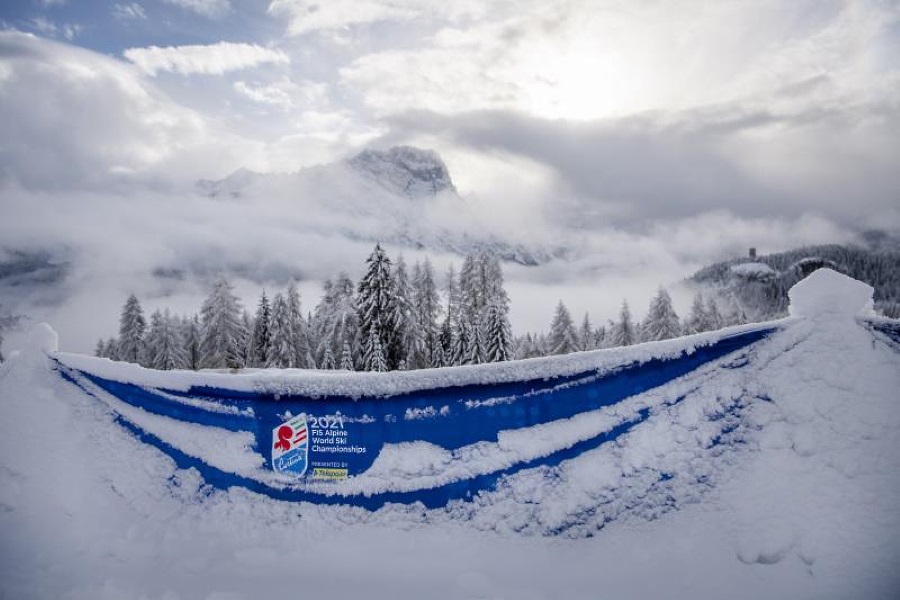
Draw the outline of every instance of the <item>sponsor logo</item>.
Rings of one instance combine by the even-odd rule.
[[[348,475],[348,469],[344,468],[316,468],[318,467],[314,468],[313,467],[312,478],[316,480],[332,480],[330,481],[347,479]]]
[[[273,468],[276,472],[292,473],[300,477],[306,473],[308,464],[308,452],[309,446],[307,422],[305,413],[295,417],[273,429],[272,436],[272,449],[271,460]]]

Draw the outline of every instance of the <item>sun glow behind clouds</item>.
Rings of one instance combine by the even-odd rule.
[[[579,39],[556,48],[550,43],[536,48],[524,58],[521,70],[532,73],[531,84],[524,88],[524,101],[528,111],[537,116],[556,119],[587,120],[625,115],[647,106],[649,81],[653,75],[641,69],[639,63],[621,51],[605,48],[589,39]]]
[[[735,17],[728,9],[690,5],[677,9],[671,5],[640,5],[636,4],[584,12],[540,29],[541,33],[520,47],[512,75],[524,83],[522,101],[526,111],[537,117],[583,121],[622,117],[650,110],[678,110],[721,100],[729,95],[728,89],[736,73],[722,70],[717,52],[727,52],[732,43],[719,28],[724,23],[731,23]]]

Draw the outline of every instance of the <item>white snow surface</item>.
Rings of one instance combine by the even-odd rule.
[[[869,285],[827,268],[820,268],[796,284],[789,290],[790,312],[791,316],[803,316],[811,318],[823,317],[829,320],[873,315],[873,305],[874,289]]]
[[[765,263],[755,262],[734,264],[730,268],[734,274],[747,279],[763,279],[774,278],[777,274],[775,270]]]
[[[577,374],[591,370],[609,371],[629,365],[643,363],[656,358],[672,358],[712,344],[730,335],[787,325],[790,318],[768,323],[742,325],[680,338],[619,348],[515,361],[437,369],[376,373],[291,369],[249,369],[236,373],[209,370],[199,371],[162,371],[144,368],[136,364],[69,353],[53,353],[55,357],[67,366],[89,372],[103,378],[146,386],[186,392],[193,386],[211,386],[243,391],[278,394],[295,394],[314,398],[330,395],[341,395],[351,397],[393,395],[433,388],[511,382]]]
[[[25,349],[0,367],[0,598],[61,598],[232,599],[276,596],[348,598],[896,598],[900,589],[900,396],[900,354],[850,317],[866,304],[850,285],[826,273],[792,295],[800,314],[769,339],[616,406],[526,430],[504,433],[494,449],[469,447],[472,462],[503,459],[504,453],[533,455],[563,437],[577,439],[649,406],[652,415],[625,436],[553,468],[530,469],[507,479],[496,491],[437,510],[391,505],[377,511],[274,501],[241,489],[211,491],[194,471],[177,470],[171,460],[114,424],[112,409],[59,377],[39,346]],[[393,445],[370,475],[387,478],[438,476],[448,457],[443,449],[423,443]],[[813,302],[822,285],[835,302]],[[727,422],[730,433],[714,444]]]

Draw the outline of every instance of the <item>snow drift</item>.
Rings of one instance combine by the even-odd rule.
[[[597,597],[600,590],[613,597],[892,598],[897,592],[900,528],[900,427],[896,390],[900,388],[900,355],[890,336],[892,323],[856,314],[867,307],[866,289],[823,268],[792,293],[796,316],[776,323],[637,347],[483,367],[388,375],[283,372],[240,375],[161,373],[54,352],[53,332],[42,330],[33,344],[0,367],[0,534],[5,541],[0,577],[3,593],[11,597],[241,598],[297,589],[298,582],[312,594],[329,580],[334,597]],[[271,471],[264,424],[257,430],[222,427],[226,419],[255,423],[270,404],[284,417],[292,401],[324,406],[341,396],[349,411],[355,402],[387,432],[396,422],[417,437],[385,439],[372,463],[352,477],[334,482],[300,480]],[[442,437],[441,422],[467,427],[467,417],[496,424],[455,444]],[[214,427],[164,414],[160,406],[217,414],[224,420]],[[602,387],[605,380],[630,374],[636,387],[618,399]],[[550,407],[569,407],[571,414],[526,416],[536,398]],[[656,371],[704,357],[655,382],[648,379]],[[460,494],[428,495],[455,484],[468,489]],[[156,404],[122,393],[143,390]],[[517,407],[525,408],[526,422],[514,422]],[[217,472],[241,481],[216,481]]]

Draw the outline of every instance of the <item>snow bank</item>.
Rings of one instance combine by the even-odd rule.
[[[498,363],[383,373],[285,369],[242,370],[236,373],[152,370],[134,364],[69,353],[56,353],[52,355],[69,367],[89,372],[103,378],[173,391],[188,392],[191,388],[210,387],[253,393],[281,395],[301,395],[310,397],[343,396],[354,398],[391,396],[431,389],[493,384],[571,376],[594,370],[607,372],[630,365],[639,365],[652,360],[663,360],[691,354],[698,349],[708,347],[733,336],[787,325],[791,321],[784,319],[767,323],[742,325],[665,341],[651,342],[625,347]]]
[[[25,350],[27,352],[39,351],[45,354],[54,353],[58,351],[58,336],[51,326],[45,323],[40,323],[33,328],[29,335],[27,346]]]
[[[777,275],[776,271],[766,264],[757,262],[742,263],[731,266],[730,269],[735,275],[747,279],[765,280],[772,279]]]
[[[11,359],[0,368],[0,596],[14,598],[117,599],[121,598],[237,600],[265,595],[408,598],[689,598],[894,599],[900,589],[900,419],[896,390],[900,388],[900,352],[885,344],[872,344],[872,334],[850,318],[785,321],[777,333],[742,352],[633,397],[620,406],[504,436],[484,456],[473,446],[471,464],[532,451],[566,436],[571,443],[646,408],[646,418],[617,439],[558,462],[512,473],[493,491],[431,511],[416,505],[388,505],[378,511],[277,501],[243,489],[212,490],[193,469],[180,469],[172,459],[117,425],[115,410],[60,378],[47,361]],[[448,455],[434,446],[396,445],[374,473],[388,478],[439,473]],[[206,441],[191,451],[207,453]]]
[[[792,316],[820,319],[848,317],[872,314],[874,289],[869,285],[827,268],[820,268],[793,286],[788,292],[790,304],[789,311]]]

